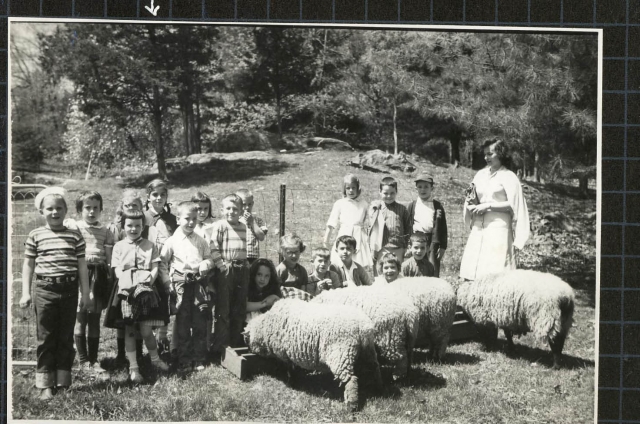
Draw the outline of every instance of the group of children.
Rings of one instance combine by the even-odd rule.
[[[181,373],[204,369],[207,359],[217,361],[227,346],[241,346],[243,326],[256,315],[266,311],[282,296],[315,296],[324,290],[391,282],[400,276],[438,276],[440,262],[447,246],[446,220],[442,204],[432,199],[433,177],[423,174],[415,179],[418,198],[407,207],[396,202],[397,182],[388,176],[380,181],[380,200],[369,204],[361,198],[360,182],[353,174],[344,177],[343,198],[335,203],[328,221],[323,246],[312,249],[311,273],[298,262],[306,246],[298,235],[285,235],[280,240],[280,252],[284,260],[276,267],[270,260],[260,257],[260,243],[268,232],[265,222],[253,213],[253,194],[245,188],[222,198],[219,221],[213,219],[211,198],[199,191],[188,201],[179,203],[172,214],[168,202],[168,187],[163,180],[148,183],[144,200],[135,190],[125,189],[113,223],[100,223],[104,200],[98,192],[83,192],[75,202],[79,220],[65,219],[67,208],[64,190],[56,187],[45,189],[35,198],[35,205],[47,224],[30,232],[26,244],[20,306],[27,307],[31,304],[32,282],[38,331],[36,386],[41,390],[40,399],[48,399],[71,384],[71,369],[75,356],[74,341],[81,369],[98,375],[106,372],[98,362],[101,312],[106,309],[103,325],[117,329],[117,364],[128,364],[130,381],[138,384],[144,380],[138,369],[144,343],[153,366],[162,372],[170,369],[160,354],[167,352]],[[327,249],[334,232],[337,240]]]

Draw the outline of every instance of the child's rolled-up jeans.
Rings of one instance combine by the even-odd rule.
[[[246,306],[249,281],[249,266],[247,260],[239,260],[235,261],[225,261],[227,269],[224,273],[217,269],[215,271],[216,291],[214,337],[213,351],[221,353],[227,346],[240,346],[244,343],[242,334],[243,326],[246,314]]]
[[[172,282],[175,288],[177,301],[176,304],[177,309],[175,325],[175,334],[177,351],[180,364],[189,364],[193,361],[204,363],[207,349],[206,340],[207,325],[206,321],[209,309],[207,299],[202,297],[203,285],[208,280],[205,278],[194,280],[188,278],[185,280],[177,280]]]
[[[36,388],[50,388],[56,386],[71,386],[71,370],[75,355],[73,334],[78,302],[78,280],[76,275],[67,277],[36,277],[33,302],[35,311],[37,327],[37,359]]]

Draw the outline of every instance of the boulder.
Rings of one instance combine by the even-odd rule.
[[[343,141],[338,139],[333,138],[315,137],[310,137],[305,140],[306,146],[309,148],[315,148],[328,149],[342,151],[352,151],[354,150],[349,143]]]
[[[405,154],[401,152],[397,155],[389,154],[379,150],[372,150],[367,152],[359,154],[349,162],[350,165],[374,172],[390,173],[393,170],[407,173],[411,173],[416,170],[416,166],[408,160]]]
[[[213,144],[209,151],[221,153],[242,152],[261,150],[271,150],[278,145],[277,136],[266,132],[255,130],[246,130],[228,134],[219,138]]]

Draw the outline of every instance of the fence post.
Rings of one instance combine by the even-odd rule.
[[[280,187],[279,204],[280,208],[279,213],[279,231],[280,237],[284,236],[285,228],[286,206],[286,184],[281,184]],[[284,258],[279,248],[279,240],[278,243],[278,248],[279,262],[283,262]]]

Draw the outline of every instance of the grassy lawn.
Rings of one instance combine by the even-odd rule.
[[[295,388],[287,387],[284,371],[277,365],[246,383],[239,381],[223,368],[214,366],[183,380],[174,375],[148,375],[150,382],[137,387],[129,386],[125,370],[111,370],[109,381],[96,381],[78,373],[71,391],[56,396],[48,405],[33,399],[35,393],[33,371],[13,371],[13,418],[144,421],[186,421],[207,420],[349,422],[417,422],[510,423],[515,422],[560,423],[593,422],[595,335],[595,227],[583,223],[579,234],[558,233],[551,244],[527,244],[520,258],[521,267],[551,272],[562,277],[574,287],[577,297],[574,326],[565,346],[565,367],[556,373],[548,368],[552,362],[548,346],[528,336],[516,339],[517,355],[511,358],[500,352],[485,352],[478,342],[450,346],[445,362],[438,364],[426,362],[425,352],[418,350],[413,379],[408,382],[391,383],[389,370],[383,370],[388,383],[383,394],[375,394],[362,387],[362,410],[352,415],[343,409],[341,390],[329,375],[302,374]],[[359,176],[367,201],[377,197],[379,179],[384,176],[344,165],[351,155],[340,152],[319,152],[312,154],[287,154],[274,156],[273,160],[217,161],[206,166],[172,173],[171,203],[186,200],[197,191],[204,191],[214,198],[214,213],[221,198],[241,187],[253,189],[255,197],[255,213],[266,220],[270,230],[266,243],[261,247],[265,256],[277,261],[278,191],[281,183],[287,184],[286,231],[296,231],[310,247],[320,244],[333,202],[341,197],[341,179],[348,172]],[[442,276],[455,283],[466,236],[461,217],[463,190],[472,179],[474,172],[464,168],[453,169],[421,163],[418,168],[433,173],[436,184],[435,196],[443,202],[448,217],[449,247],[443,263]],[[560,210],[572,218],[595,210],[595,200],[578,200],[544,186],[532,184],[526,193],[531,214]],[[129,186],[141,189],[154,176],[139,176],[135,178],[72,182],[66,185],[73,199],[80,190],[91,188],[100,191],[106,200],[104,218],[111,219],[123,187]],[[31,229],[40,224],[29,200],[14,202],[12,249],[13,277],[19,282],[24,237]],[[12,307],[14,360],[34,359],[35,331],[31,312]],[[108,369],[115,353],[115,332],[104,328],[100,356]],[[399,201],[409,201],[415,196],[411,177],[399,175]],[[14,283],[12,303],[17,303],[20,289]],[[309,265],[310,249],[302,257],[302,265]]]

